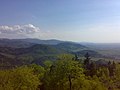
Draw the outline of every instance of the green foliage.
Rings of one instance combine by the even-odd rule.
[[[1,81],[0,86],[0,90],[36,90],[36,88],[37,88],[39,84],[39,80],[37,76],[35,74],[34,76],[33,69],[31,68],[29,68],[25,66],[26,67],[21,67],[13,70],[1,71],[0,72],[0,83]]]
[[[96,75],[96,78],[92,77],[94,78],[91,77],[91,78],[84,75],[84,69],[83,69],[81,64],[77,61],[76,60],[72,60],[72,55],[70,58],[69,55],[63,55],[63,56],[61,55],[58,61],[55,62],[52,66],[51,70],[45,74],[45,82],[44,80],[46,90],[107,90],[104,86],[99,80]]]
[[[107,90],[104,86],[95,75],[93,78],[88,77],[84,78],[80,78],[76,81],[75,88],[72,90]]]
[[[31,65],[18,67],[14,69],[8,70],[0,70],[0,90],[119,90],[120,86],[120,65],[115,63],[116,62],[111,63],[110,61],[106,66],[100,66],[95,63],[95,61],[90,60],[88,53],[86,56],[86,60],[89,62],[83,63],[82,63],[78,60],[73,59],[74,57],[73,55],[69,54],[60,54],[62,55],[58,56],[58,60],[54,61],[45,60],[47,61],[45,61],[43,66],[32,64]],[[86,64],[89,68],[87,68],[85,66]]]
[[[39,79],[40,84],[41,83],[43,82],[41,82],[43,77],[44,77],[45,70],[44,67],[43,67],[39,65],[33,64],[29,66],[33,69],[33,74],[34,72],[35,76],[36,74]]]
[[[52,61],[47,60],[45,61],[44,62],[44,67],[47,69],[51,67],[53,63]]]
[[[78,78],[79,77],[84,77],[83,70],[81,67],[81,65],[76,61],[72,60],[72,57],[66,58],[70,55],[62,55],[64,56],[60,56],[58,61],[55,62],[50,69],[50,71],[46,73],[45,80],[46,85],[45,87],[49,90],[60,90],[64,89],[65,90],[70,88],[70,82],[69,80],[71,80],[71,82],[72,82]]]

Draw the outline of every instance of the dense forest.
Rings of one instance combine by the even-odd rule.
[[[104,45],[95,45],[94,43],[95,46],[77,43],[73,42],[54,40],[48,40],[28,39],[0,39],[0,90],[120,90],[120,65],[119,61],[114,58],[117,52],[118,58],[119,59],[119,53],[120,48],[112,45],[110,43],[109,47]],[[117,47],[115,49],[111,47]],[[115,53],[112,53],[114,49]]]
[[[89,53],[86,53],[82,59],[77,56],[78,55],[67,54],[63,54],[59,55],[57,60],[53,61],[49,60],[44,61],[42,67],[41,65],[31,64],[22,66],[18,66],[11,69],[1,69],[0,72],[0,90],[119,90],[120,88],[120,64],[117,62],[112,61],[108,61],[107,64],[99,64],[90,57]]]

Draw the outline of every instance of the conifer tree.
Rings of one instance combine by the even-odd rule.
[[[92,62],[90,65],[90,76],[92,76],[92,77],[97,74],[97,68],[95,62]]]
[[[109,76],[114,76],[115,75],[116,65],[114,61],[113,62],[112,64],[109,60],[108,64]]]
[[[75,55],[75,59],[77,62],[78,58],[77,54],[75,54]]]
[[[85,54],[85,58],[84,63],[86,69],[89,69],[90,61],[90,56],[88,52]]]

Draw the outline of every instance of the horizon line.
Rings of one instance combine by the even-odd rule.
[[[33,38],[0,38],[0,40],[4,39],[13,40],[17,39],[15,40],[20,39],[31,39],[44,40],[55,40],[59,41],[68,42],[78,43],[81,44],[79,43],[86,44],[120,44],[120,42],[94,42],[90,41],[92,42],[88,41],[79,41],[67,40],[57,39],[53,38],[47,39]]]

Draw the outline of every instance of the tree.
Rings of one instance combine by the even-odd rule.
[[[89,75],[92,77],[97,74],[97,68],[95,62],[91,62],[89,70]]]
[[[86,69],[89,69],[90,61],[90,56],[88,52],[85,54],[85,56],[84,65]]]
[[[36,90],[38,86],[40,83],[39,82],[39,78],[34,74],[33,69],[25,66],[26,67],[21,67],[11,70],[4,71],[0,71],[0,83],[1,81],[0,86],[0,90]]]
[[[72,58],[70,59],[64,56],[65,57],[61,57],[61,60],[59,57],[59,60],[54,63],[54,68],[52,69],[52,73],[47,73],[46,78],[45,78],[47,86],[45,87],[48,88],[50,90],[67,90],[65,89],[73,90],[74,86],[73,88],[74,84],[73,83],[77,78],[81,77],[81,79],[84,75],[83,74],[83,70],[81,66],[78,61],[72,60]]]
[[[111,77],[115,75],[116,65],[114,61],[113,62],[112,64],[109,60],[108,64],[108,68],[110,73],[109,72],[109,76],[111,76]]]
[[[78,61],[79,60],[77,55],[76,53],[73,59],[74,60]]]

